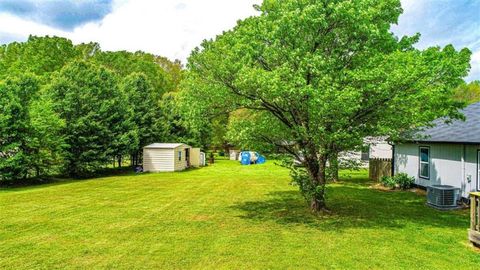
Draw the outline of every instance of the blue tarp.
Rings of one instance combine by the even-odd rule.
[[[266,162],[266,158],[258,153],[258,152],[243,151],[242,153],[241,151],[241,163],[242,165],[259,164],[263,164]],[[251,155],[253,154],[254,156]]]
[[[260,155],[258,155],[258,160],[257,158],[256,164],[264,164],[266,162],[266,158],[264,156]]]
[[[242,152],[241,155],[241,164],[244,165],[250,165],[251,161],[251,157],[250,152]]]

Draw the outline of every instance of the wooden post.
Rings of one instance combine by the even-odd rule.
[[[375,181],[379,181],[383,176],[391,176],[392,170],[392,160],[383,158],[379,159],[375,158],[373,158],[369,160],[369,178]]]
[[[477,193],[470,193],[471,216],[470,230],[468,231],[469,239],[475,246],[480,247],[480,192],[475,192]]]
[[[476,197],[477,203],[476,201],[477,209],[476,213],[477,217],[476,226],[476,231],[479,232],[480,232],[480,194],[477,193]]]
[[[471,224],[470,228],[473,230],[476,230],[477,228],[476,219],[477,201],[476,197],[474,193],[471,193],[470,197],[471,211]]]

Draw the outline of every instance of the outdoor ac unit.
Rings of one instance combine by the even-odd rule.
[[[457,208],[457,203],[459,196],[459,189],[452,186],[444,185],[433,185],[427,187],[427,203],[432,206],[439,209],[448,209]]]

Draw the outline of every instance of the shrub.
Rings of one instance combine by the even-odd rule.
[[[395,177],[386,176],[382,177],[380,181],[381,182],[383,186],[388,187],[392,189],[399,188],[403,190],[406,190],[412,187],[414,183],[415,179],[414,177],[410,177],[406,174],[405,173],[401,173],[394,176]]]
[[[383,176],[380,181],[381,182],[383,186],[388,187],[392,189],[394,189],[396,187],[396,183],[394,178],[389,176]]]
[[[410,188],[413,187],[414,181],[415,183],[415,179],[414,177],[410,177],[405,173],[401,173],[394,176],[395,183],[399,186],[400,189],[405,190]]]

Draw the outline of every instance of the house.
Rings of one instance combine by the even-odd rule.
[[[392,146],[387,142],[386,137],[368,137],[364,139],[364,149],[361,151],[352,151],[344,152],[340,153],[339,158],[346,162],[354,162],[358,163],[362,167],[368,167],[370,159],[392,159]]]
[[[466,121],[457,120],[449,124],[441,119],[435,121],[433,127],[420,132],[415,136],[416,139],[394,145],[394,156],[393,165],[395,174],[402,173],[406,173],[415,178],[415,183],[419,186],[425,187],[433,185],[448,185],[460,188],[462,198],[468,198],[468,193],[480,190],[480,119],[480,103],[476,103],[466,108],[462,111],[466,117]]]
[[[146,172],[165,172],[182,171],[190,167],[198,167],[205,163],[201,158],[201,153],[199,148],[192,148],[191,146],[181,143],[154,143],[143,148],[143,170]]]
[[[368,147],[368,159],[391,159],[393,154],[392,149],[392,145],[387,142],[386,137],[369,137],[364,140],[365,143]],[[363,151],[362,154],[363,156]]]

